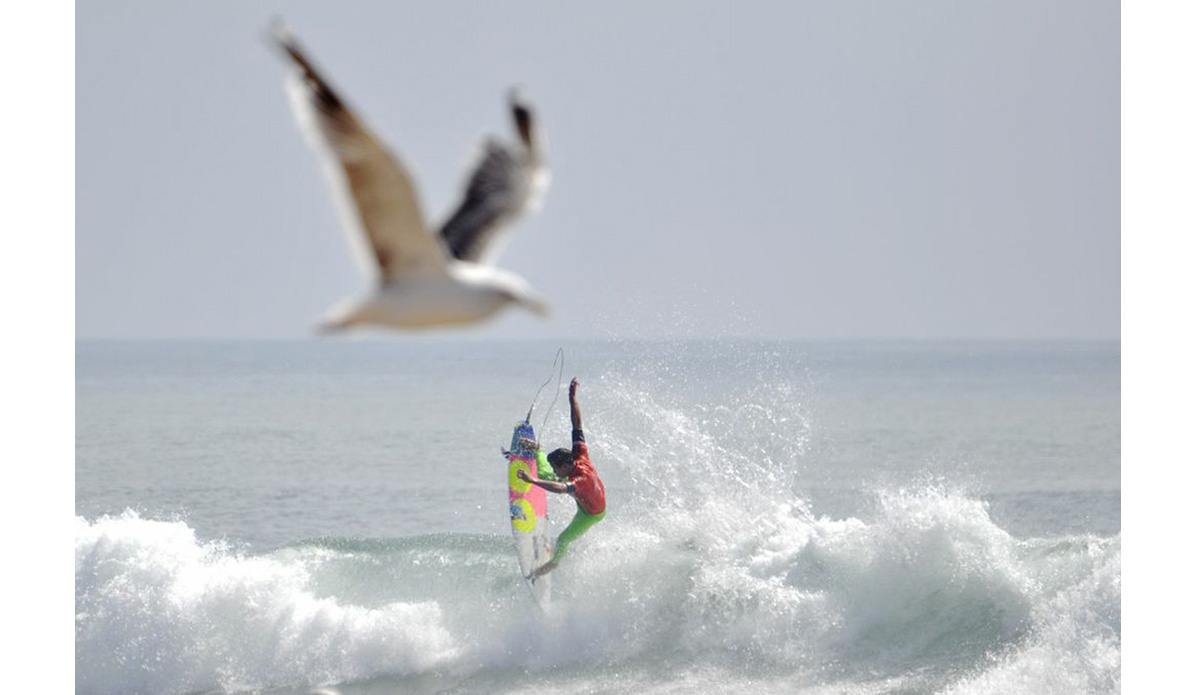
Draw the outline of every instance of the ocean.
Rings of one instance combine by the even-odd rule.
[[[1120,692],[1121,616],[1120,347],[1119,342],[783,342],[739,340],[522,342],[409,338],[243,342],[76,342],[75,661],[76,693],[557,693],[1066,694]],[[500,451],[546,380],[531,418],[547,448],[570,443],[565,383],[580,378],[579,397],[593,460],[607,487],[609,515],[578,542],[554,576],[554,603],[539,612],[520,577],[509,531],[505,463]],[[556,497],[549,507],[553,532],[566,525],[574,505]],[[561,378],[551,365],[560,346],[567,362]]]

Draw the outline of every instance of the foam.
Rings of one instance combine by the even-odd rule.
[[[170,693],[211,689],[242,690],[272,685],[333,683],[378,675],[421,672],[453,659],[459,648],[444,626],[437,603],[397,603],[373,610],[340,604],[336,599],[318,598],[307,588],[308,576],[302,566],[260,557],[242,557],[219,544],[199,542],[185,523],[147,520],[130,513],[91,522],[76,520],[76,690],[80,693]]]
[[[77,523],[77,689],[80,693],[230,691],[304,684],[337,684],[384,676],[402,678],[438,671],[483,679],[518,668],[535,675],[570,668],[584,683],[616,668],[640,684],[703,666],[727,679],[780,679],[795,691],[830,683],[859,683],[845,692],[874,692],[863,683],[922,684],[928,693],[949,686],[956,695],[1022,690],[1052,693],[1119,691],[1120,539],[1016,541],[989,521],[983,502],[933,488],[881,492],[878,514],[864,519],[814,518],[800,499],[761,510],[742,536],[722,534],[720,521],[730,510],[715,501],[688,514],[665,511],[639,524],[619,517],[609,532],[590,539],[559,572],[560,601],[539,625],[517,619],[526,597],[512,574],[502,537],[457,587],[431,574],[416,582],[426,592],[422,600],[389,601],[389,583],[430,567],[412,565],[416,558],[445,555],[436,572],[455,573],[454,560],[467,544],[456,536],[427,537],[408,555],[391,546],[334,545],[247,557],[219,544],[199,542],[185,523],[153,521],[130,514]],[[373,585],[360,590],[373,597],[373,608],[352,604],[343,590],[323,599],[312,588],[350,573]]]
[[[1120,667],[1120,538],[1086,540],[1084,554],[1072,556],[1078,563],[1092,565],[1078,582],[1055,593],[1036,609],[1037,630],[1028,642],[988,667],[965,678],[947,691],[947,695],[987,695],[1018,692],[1071,693],[1120,693],[1121,680]]]

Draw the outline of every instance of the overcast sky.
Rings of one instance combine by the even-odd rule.
[[[303,337],[336,302],[364,291],[370,282],[353,261],[318,162],[294,124],[282,87],[285,67],[264,39],[270,16],[280,13],[344,96],[404,160],[418,184],[427,214],[439,221],[452,204],[479,139],[486,131],[511,135],[503,97],[509,85],[523,84],[545,123],[553,180],[541,212],[515,226],[497,264],[525,276],[554,306],[549,321],[515,311],[462,335],[493,337],[757,336],[799,338],[1117,338],[1120,333],[1120,5],[1116,1],[946,2],[643,2],[571,3],[93,2],[76,4],[76,333],[78,337]]]

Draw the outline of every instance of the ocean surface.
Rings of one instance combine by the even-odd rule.
[[[594,462],[607,486],[609,510],[555,573],[555,602],[539,613],[520,577],[509,532],[505,463],[499,452],[550,374],[558,343],[406,340],[271,342],[78,342],[76,346],[76,693],[264,693],[906,693],[1119,693],[1121,680],[1120,345],[1116,342],[564,342],[566,369],[541,392],[532,419],[547,448],[570,442],[564,382],[580,377],[579,396]],[[551,504],[552,530],[566,526],[574,505],[558,497]]]

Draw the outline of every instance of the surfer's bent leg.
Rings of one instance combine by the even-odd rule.
[[[564,529],[558,537],[554,554],[551,560],[557,566],[565,555],[570,544],[584,534],[587,530],[605,517],[606,511],[596,515],[589,514],[578,508],[576,514],[569,525]]]

